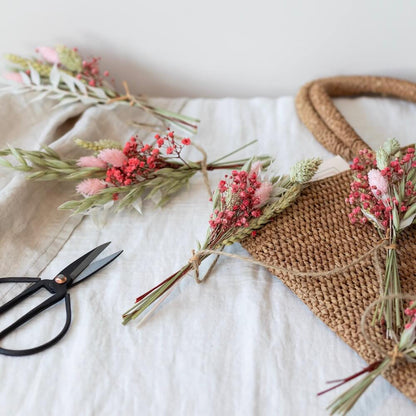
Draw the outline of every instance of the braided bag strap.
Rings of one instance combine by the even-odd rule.
[[[300,119],[316,138],[326,149],[335,154],[339,154],[347,160],[351,160],[361,149],[369,147],[358,135],[335,106],[332,99],[338,97],[376,96],[397,98],[416,103],[416,84],[408,81],[393,78],[370,76],[340,76],[315,80],[303,86],[296,97],[296,108]]]

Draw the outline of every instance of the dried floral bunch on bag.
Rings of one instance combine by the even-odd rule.
[[[200,282],[198,270],[199,264],[212,254],[220,255],[223,248],[227,246],[241,241],[250,235],[255,236],[257,230],[261,228],[274,217],[286,208],[296,199],[305,183],[311,179],[320,165],[320,159],[310,159],[296,164],[292,169],[290,175],[268,177],[266,172],[261,172],[264,167],[261,161],[253,159],[246,163],[240,171],[233,170],[230,175],[226,175],[224,179],[220,181],[213,197],[213,212],[210,217],[208,233],[205,242],[199,245],[198,249],[188,263],[154,288],[137,298],[136,303],[123,315],[124,323],[136,318],[153,305],[154,307],[165,298],[180,280],[191,270],[195,270],[197,282]],[[208,272],[213,268],[214,262]]]
[[[374,362],[359,372],[344,379],[335,380],[330,383],[337,383],[336,385],[318,394],[321,395],[339,387],[364,374],[364,377],[333,401],[329,406],[330,414],[339,414],[344,415],[349,412],[360,397],[375,380],[379,376],[383,374],[389,367],[395,366],[397,361],[401,360],[405,360],[412,363],[416,363],[416,301],[411,301],[408,306],[404,311],[405,318],[404,319],[405,323],[404,328],[396,341],[394,348],[389,352],[384,352],[384,358]],[[375,305],[370,305],[369,310]],[[400,296],[401,300],[404,297]],[[381,300],[375,303],[380,303]]]
[[[400,300],[401,288],[398,269],[396,249],[397,240],[402,230],[412,224],[416,215],[416,162],[415,149],[410,147],[402,154],[398,140],[389,139],[375,154],[367,149],[361,151],[358,157],[354,159],[351,167],[356,173],[347,202],[354,207],[349,215],[351,222],[364,224],[369,221],[376,227],[381,237],[389,241],[383,287],[384,297],[392,294],[393,298],[383,301],[380,305],[375,318],[379,320],[383,317],[386,323],[387,335],[391,337],[398,334],[403,326],[403,314],[402,301]]]
[[[223,169],[237,169],[242,167],[247,159],[224,161],[237,152],[254,143],[252,142],[208,164],[205,160],[198,162],[183,160],[182,152],[185,147],[192,145],[190,138],[178,138],[173,131],[168,130],[164,136],[156,134],[154,144],[145,144],[136,137],[132,137],[123,147],[117,143],[109,141],[87,142],[80,139],[74,139],[78,145],[93,151],[92,155],[74,159],[64,160],[52,149],[48,147],[40,151],[28,151],[11,147],[0,152],[0,165],[28,173],[27,178],[35,180],[71,180],[80,181],[76,187],[76,191],[85,198],[78,200],[68,201],[58,208],[69,209],[79,213],[85,213],[100,207],[120,209],[131,207],[141,212],[141,205],[143,198],[150,198],[159,206],[166,204],[173,195],[186,185],[196,172],[201,171],[206,176],[208,171]],[[271,158],[267,156],[259,157],[266,166],[271,162]],[[12,156],[19,164],[13,164],[4,156]],[[204,151],[198,146],[199,150]]]
[[[71,49],[59,44],[56,48],[44,47],[37,48],[38,57],[32,58],[27,58],[12,54],[6,54],[6,58],[12,66],[10,72],[4,73],[3,77],[7,84],[3,90],[17,93],[34,92],[38,93],[35,100],[46,98],[59,100],[58,106],[80,102],[86,105],[128,105],[137,107],[159,119],[165,124],[175,125],[186,131],[193,133],[197,130],[196,124],[199,120],[150,105],[144,97],[132,95],[126,83],[124,82],[125,93],[120,93],[115,90],[114,82],[108,82],[109,72],[100,70],[100,58],[94,57],[86,59],[81,56],[77,48]]]

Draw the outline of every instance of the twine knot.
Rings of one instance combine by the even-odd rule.
[[[125,90],[125,95],[117,97],[107,100],[106,104],[110,104],[114,102],[123,101],[128,101],[130,106],[132,106],[134,105],[136,101],[135,97],[131,94],[127,83],[126,81],[123,81],[123,86]]]
[[[223,254],[222,251],[223,247],[220,251],[204,249],[198,251],[192,250],[192,257],[188,261],[188,262],[195,273],[195,279],[196,283],[200,284],[207,280],[216,264],[220,255]],[[217,254],[214,260],[203,277],[201,279],[199,272],[199,267],[201,263],[204,259],[211,254]]]
[[[205,279],[199,279],[199,267],[202,261],[200,252],[196,252],[195,250],[192,250],[192,256],[188,261],[195,273],[195,280],[198,284],[203,282],[202,281]]]
[[[391,358],[391,365],[394,366],[395,366],[396,362],[397,359],[401,359],[405,357],[403,353],[399,350],[399,347],[397,343],[393,348],[394,349],[386,354]]]

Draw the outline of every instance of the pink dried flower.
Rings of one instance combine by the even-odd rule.
[[[255,192],[254,196],[259,199],[259,202],[253,207],[257,208],[263,205],[269,200],[273,187],[273,185],[269,182],[262,182],[260,186]]]
[[[127,158],[126,156],[121,150],[115,149],[104,149],[98,154],[98,158],[111,165],[114,167],[121,167],[126,160],[127,162]]]
[[[59,64],[60,62],[59,56],[57,52],[54,48],[48,47],[39,47],[35,50],[49,63],[54,64]]]
[[[262,165],[263,164],[259,161],[257,161],[252,164],[251,169],[249,173],[251,175],[252,173],[256,173],[254,174],[258,175],[261,169]]]
[[[106,188],[106,184],[102,180],[94,178],[92,179],[86,179],[77,185],[76,190],[76,191],[84,196],[91,196],[96,194],[103,189]]]
[[[388,182],[387,180],[378,169],[373,169],[368,172],[368,181],[374,195],[375,196],[379,198],[387,194],[388,190]]]
[[[7,72],[3,74],[3,77],[8,80],[20,83],[23,83],[23,80],[21,74],[17,72]]]
[[[77,165],[81,167],[89,167],[106,168],[107,166],[106,162],[96,157],[92,156],[84,156],[86,157],[82,157],[77,161]]]

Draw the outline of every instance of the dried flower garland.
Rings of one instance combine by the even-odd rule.
[[[277,176],[269,178],[261,173],[262,165],[260,161],[251,160],[239,171],[235,170],[220,181],[213,197],[213,212],[210,217],[208,234],[204,243],[200,245],[190,261],[178,271],[156,286],[136,299],[136,303],[123,316],[124,324],[136,318],[153,306],[149,313],[164,299],[181,279],[191,270],[195,270],[197,282],[201,282],[198,272],[199,264],[212,254],[218,254],[226,246],[238,242],[251,235],[255,236],[257,230],[261,228],[279,213],[289,206],[298,196],[304,184],[312,178],[321,163],[320,159],[310,159],[294,165],[289,176]],[[215,263],[215,260],[208,272],[209,273]]]
[[[120,144],[109,141],[88,142],[78,139],[74,141],[80,146],[94,151],[93,155],[82,157],[77,160],[64,160],[52,149],[47,147],[40,151],[29,151],[11,147],[0,152],[0,165],[28,173],[27,178],[35,180],[72,180],[81,181],[76,187],[76,191],[85,198],[78,200],[68,201],[58,208],[69,209],[77,213],[85,213],[97,208],[114,205],[116,211],[130,206],[141,212],[141,205],[143,198],[151,198],[157,205],[162,206],[168,202],[171,196],[183,188],[198,171],[206,172],[221,169],[240,169],[248,159],[223,161],[255,142],[251,142],[211,163],[186,161],[182,156],[183,148],[192,144],[191,139],[179,137],[169,129],[165,135],[155,134],[155,143],[145,144],[136,137],[131,137],[122,149]],[[271,162],[271,158],[266,155],[260,158],[266,166]],[[12,156],[19,164],[13,164],[3,156]]]
[[[125,91],[122,95],[114,89],[114,82],[108,82],[109,72],[100,70],[100,58],[94,57],[90,59],[84,59],[76,48],[71,49],[59,44],[56,48],[44,47],[37,48],[38,58],[26,58],[12,54],[7,54],[6,58],[13,66],[12,71],[3,74],[4,81],[8,84],[2,90],[17,93],[34,92],[38,93],[36,100],[47,98],[59,100],[58,107],[79,102],[88,105],[115,105],[119,104],[134,106],[154,116],[165,124],[175,125],[188,132],[195,133],[197,128],[198,119],[175,113],[149,104],[144,97],[131,94],[126,82],[123,83]]]

